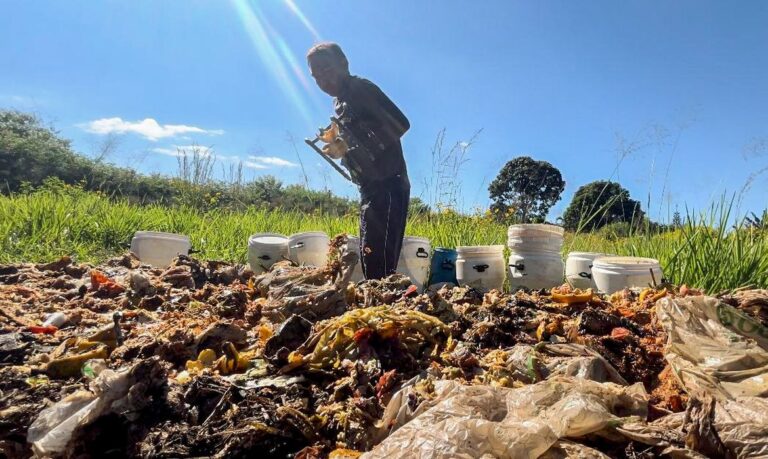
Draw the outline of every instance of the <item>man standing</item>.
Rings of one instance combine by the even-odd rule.
[[[345,149],[325,150],[332,158],[341,159],[360,191],[360,246],[363,271],[367,279],[378,279],[395,273],[404,235],[410,194],[410,186],[400,140],[410,126],[409,121],[392,101],[373,83],[365,79],[350,75],[348,61],[340,47],[334,43],[322,43],[312,47],[307,54],[310,71],[320,89],[334,98],[334,110],[339,121],[334,129],[338,129],[340,140]]]

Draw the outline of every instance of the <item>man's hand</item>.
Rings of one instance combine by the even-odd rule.
[[[322,130],[318,136],[319,139],[328,144],[322,147],[323,153],[334,159],[340,159],[347,153],[348,147],[345,141],[341,138],[338,125],[333,121],[326,129]]]
[[[340,134],[338,125],[333,121],[327,128],[321,129],[318,138],[325,143],[332,143]]]
[[[330,157],[334,159],[342,159],[349,149],[345,141],[341,137],[337,137],[322,148],[323,153]]]

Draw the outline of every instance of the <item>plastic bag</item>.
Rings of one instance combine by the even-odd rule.
[[[527,383],[533,383],[539,378],[547,379],[558,376],[563,376],[602,382],[612,382],[622,385],[628,384],[608,361],[588,347],[577,344],[551,344],[541,343],[535,346],[518,344],[507,350],[495,351],[499,357],[499,363],[493,363],[490,354],[480,361],[486,373],[480,377],[481,382],[490,383],[505,375]],[[418,390],[416,384],[420,379],[416,377],[404,383],[398,391],[391,398],[382,417],[380,430],[376,435],[381,439],[436,404],[439,400],[426,400],[413,408],[409,402]]]
[[[694,296],[675,299],[665,298],[656,303],[657,316],[668,335],[665,356],[685,389],[691,394],[709,394],[720,399],[748,396],[768,396],[768,330],[758,322],[736,309],[712,297]]]
[[[588,447],[581,444],[572,442],[565,440],[559,440],[538,459],[572,459],[576,458],[581,459],[610,459],[610,457],[597,450]]]
[[[408,457],[421,458],[472,458],[481,456],[513,458],[537,458],[557,443],[560,438],[573,438],[600,431],[606,427],[620,424],[636,417],[645,418],[647,408],[647,396],[641,384],[625,387],[610,383],[600,383],[572,378],[556,377],[546,381],[516,389],[485,386],[464,386],[452,381],[438,381],[435,385],[437,396],[428,409],[394,433],[363,458],[403,457],[403,451],[409,451]]]
[[[76,429],[80,426],[89,424],[106,412],[112,402],[125,395],[128,391],[128,371],[118,373],[106,369],[94,382],[94,392],[79,391],[63,399],[54,405],[42,411],[29,428],[27,437],[27,441],[31,443],[34,452],[39,456],[48,456],[64,452]]]
[[[707,429],[696,428],[696,424],[710,423],[717,437],[714,441],[721,442],[731,457],[743,458],[760,457],[768,457],[768,399],[752,397],[741,397],[731,400],[716,400],[713,405],[710,420],[701,415],[691,415],[690,410],[685,413],[677,413],[663,417],[651,423],[627,423],[618,428],[618,432],[630,439],[647,444],[665,448],[665,454],[680,450],[688,443],[694,442],[694,436]],[[705,457],[690,450],[686,450],[687,457]],[[697,438],[694,443],[702,444],[702,439]],[[701,406],[709,402],[696,401]]]
[[[79,391],[67,397],[50,407],[43,410],[28,429],[27,441],[32,444],[32,449],[37,456],[54,456],[64,453],[78,428],[89,424],[105,414],[116,413],[124,416],[129,420],[135,419],[136,413],[148,404],[148,392],[166,383],[166,374],[156,357],[142,361],[129,369],[120,371],[104,370],[90,385],[91,391]]]

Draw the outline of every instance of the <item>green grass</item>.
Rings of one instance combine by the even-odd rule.
[[[136,230],[165,231],[189,235],[201,258],[246,262],[248,235],[260,232],[275,232],[285,234],[314,230],[324,231],[332,235],[344,232],[357,235],[357,215],[338,217],[252,208],[242,212],[216,210],[203,213],[190,208],[171,208],[153,205],[142,206],[73,188],[45,190],[32,193],[0,196],[0,263],[52,260],[67,254],[82,262],[99,262],[123,251]],[[657,235],[634,235],[623,238],[610,238],[597,234],[567,234],[564,254],[571,250],[604,252],[626,255],[654,257],[660,260],[666,277],[675,282],[704,288],[711,292],[748,286],[768,288],[768,236],[767,232],[740,227],[730,229],[730,206],[722,204],[695,218],[689,217],[683,227],[676,231]],[[459,245],[505,244],[506,227],[480,215],[465,216],[452,213],[410,218],[406,234],[430,238],[433,246],[452,247]]]

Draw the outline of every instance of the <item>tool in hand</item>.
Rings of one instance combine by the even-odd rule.
[[[352,181],[352,180],[348,173],[345,171],[328,156],[317,146],[317,141],[325,141],[322,136],[325,131],[324,129],[320,128],[318,133],[314,139],[305,138],[305,142],[314,150],[324,159],[338,172],[347,180]]]

